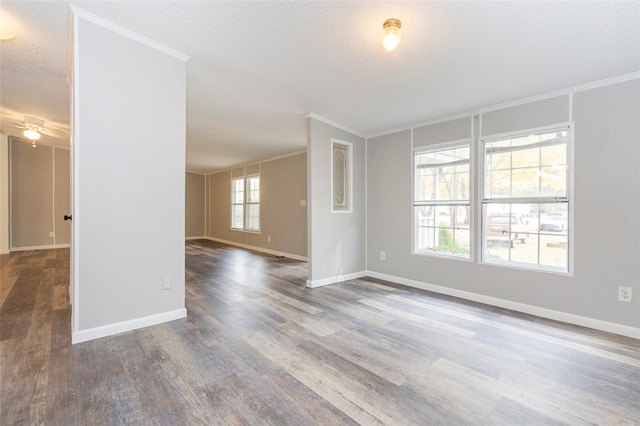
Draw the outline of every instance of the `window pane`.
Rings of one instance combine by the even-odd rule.
[[[539,195],[539,169],[537,168],[530,168],[514,169],[512,175],[512,190],[511,197],[531,197]]]
[[[248,187],[247,202],[250,203],[258,203],[260,200],[260,191],[259,187],[260,181],[260,177],[256,176],[257,177],[251,177],[247,178],[247,189]]]
[[[234,179],[232,182],[232,203],[235,204],[244,203],[244,179]]]
[[[568,268],[568,225],[567,221],[568,203],[486,203],[483,212],[484,260],[490,263],[495,262],[510,263],[540,267],[566,272]]]
[[[418,169],[416,172],[416,190],[415,201],[422,201],[433,200],[437,198],[435,193],[436,189],[436,175],[433,169]]]
[[[259,209],[259,204],[247,204],[247,211],[246,230],[259,231],[260,224]]]
[[[540,265],[560,268],[565,269],[568,262],[568,239],[566,234],[550,235],[545,235],[541,233],[540,238]]]
[[[463,257],[469,257],[470,249],[470,233],[468,216],[470,210],[470,206],[440,206],[416,206],[416,251],[426,253],[432,252],[444,254],[450,254]]]
[[[541,205],[540,218],[540,223],[539,228],[541,232],[565,232],[569,229],[567,203],[549,204]]]
[[[415,155],[415,201],[444,200],[468,200],[469,188],[469,158],[470,150],[468,146],[419,153]]]
[[[484,142],[485,162],[485,198],[491,199],[500,198],[547,197],[567,197],[567,150],[566,131],[555,131],[508,139]]]
[[[244,206],[242,204],[238,205],[233,205],[232,208],[232,228],[235,229],[243,229],[244,210]]]
[[[561,165],[559,166],[542,166],[540,172],[540,196],[566,197],[567,193],[567,189],[566,185],[567,181],[566,176],[566,165]]]
[[[541,148],[541,165],[564,165],[566,161],[566,149],[565,145],[554,145]]]
[[[487,198],[503,198],[511,196],[511,170],[501,170],[499,171],[487,170],[487,177],[485,185],[485,193]]]
[[[507,152],[508,153],[498,153],[488,156],[487,155],[488,165],[488,170],[506,170],[511,169],[511,153]]]
[[[456,200],[469,200],[470,188],[469,189],[470,181],[469,175],[467,167],[467,171],[461,171],[455,175],[455,180],[454,185],[456,189]]]

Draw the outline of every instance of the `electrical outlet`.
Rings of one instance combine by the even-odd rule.
[[[267,240],[269,242],[271,242],[271,237],[272,236],[268,235]]]
[[[49,237],[53,237],[51,238],[55,237],[55,233],[54,231],[50,231],[49,233]]]
[[[167,290],[171,288],[171,277],[169,276],[163,276],[162,279],[162,290]]]
[[[306,207],[307,205],[307,201],[305,200],[300,200],[300,207]]]
[[[383,251],[381,251],[380,254],[380,260],[382,261],[386,260],[386,253]]]
[[[627,287],[619,286],[618,291],[618,301],[627,302],[632,302],[632,289],[631,287]]]

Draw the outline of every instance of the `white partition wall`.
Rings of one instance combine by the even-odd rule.
[[[309,270],[308,287],[315,287],[363,276],[366,270],[365,247],[365,143],[364,138],[321,120],[312,115],[308,119],[308,213],[309,235],[308,242]],[[332,212],[332,140],[349,144],[352,148],[351,152],[352,166],[350,177],[352,181],[352,205],[344,212]]]
[[[179,318],[186,317],[184,252],[185,230],[185,151],[186,65],[187,57],[78,9],[72,6],[73,53],[72,98],[72,178],[73,186],[72,271],[72,338],[75,343]]]

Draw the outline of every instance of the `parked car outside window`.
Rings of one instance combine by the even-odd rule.
[[[523,218],[523,215],[514,213],[510,214],[506,213],[495,213],[488,216],[488,227],[487,234],[488,240],[509,241],[510,247],[514,248],[517,240],[524,244],[529,236],[526,227],[527,220]]]
[[[566,213],[557,212],[551,212],[541,216],[540,225],[540,231],[554,231],[561,232],[567,229],[568,220]]]

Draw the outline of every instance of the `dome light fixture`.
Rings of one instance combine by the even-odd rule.
[[[13,40],[17,34],[17,26],[12,16],[11,16],[3,10],[0,9],[0,42]]]
[[[41,136],[39,132],[35,130],[31,129],[27,129],[23,131],[23,135],[27,138],[31,140],[36,140],[40,139]]]
[[[383,44],[386,50],[390,52],[394,50],[397,46],[400,39],[400,35],[401,21],[397,19],[388,19],[384,22],[383,27],[384,31]]]
[[[41,135],[38,131],[30,128],[23,130],[23,135],[27,138],[32,141],[32,147],[36,148],[36,143],[35,141],[40,139]]]

